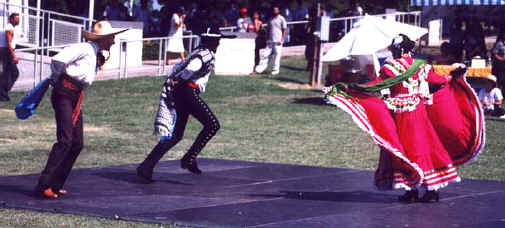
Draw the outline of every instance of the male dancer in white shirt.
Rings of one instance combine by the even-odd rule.
[[[52,72],[51,79],[51,83],[54,88],[52,92],[51,101],[55,114],[57,129],[57,141],[53,146],[48,158],[46,165],[40,176],[35,192],[38,196],[55,199],[68,193],[63,186],[79,154],[83,147],[83,118],[80,109],[85,89],[93,83],[99,67],[105,62],[105,58],[101,51],[109,51],[114,42],[115,35],[126,30],[118,31],[114,31],[109,23],[105,21],[100,21],[95,24],[92,32],[84,32],[84,36],[89,42],[75,44],[65,48],[52,58],[51,67]]]

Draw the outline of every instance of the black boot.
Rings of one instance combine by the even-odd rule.
[[[412,189],[414,190],[406,191],[405,194],[399,197],[398,200],[403,203],[413,203],[418,201],[419,200],[418,191],[417,189]]]
[[[439,193],[436,191],[432,190],[430,191],[426,191],[422,198],[421,197],[420,202],[426,203],[439,202]]]
[[[142,163],[137,167],[136,172],[137,170],[137,176],[140,182],[144,184],[149,184],[154,182],[153,178],[152,180],[153,171],[153,167],[146,167],[148,166],[144,164],[146,163]]]
[[[161,141],[155,146],[151,152],[141,164],[136,168],[138,179],[139,177],[140,182],[147,184],[154,182],[152,178],[154,168],[166,152],[179,142],[181,138],[173,138],[175,139],[165,141]]]
[[[202,172],[198,167],[197,165],[196,158],[197,155],[193,153],[187,152],[183,157],[181,160],[181,168],[184,169],[189,169],[187,170],[195,174],[201,174]]]

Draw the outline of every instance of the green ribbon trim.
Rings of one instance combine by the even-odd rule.
[[[339,94],[347,98],[353,98],[346,92],[349,88],[360,92],[366,92],[370,93],[373,92],[377,92],[381,90],[389,88],[397,84],[406,80],[411,77],[415,73],[416,73],[420,66],[426,62],[424,60],[416,59],[412,65],[403,73],[401,75],[384,80],[379,82],[372,85],[361,85],[357,83],[338,83],[333,86],[331,90],[326,96],[331,96],[335,94]]]

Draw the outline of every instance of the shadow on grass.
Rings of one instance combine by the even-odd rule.
[[[305,68],[297,67],[286,65],[281,65],[280,67],[285,69],[294,71],[298,71],[309,72],[305,70],[307,69]]]
[[[262,197],[280,197],[288,199],[303,200],[327,201],[338,202],[349,202],[372,203],[385,203],[389,204],[392,203],[397,202],[396,196],[392,195],[374,192],[362,191],[335,192],[309,192],[287,191],[281,191],[280,194],[253,194],[249,196]]]
[[[117,180],[125,182],[132,184],[146,184],[139,179],[134,171],[129,172],[125,171],[103,171],[103,170],[98,173],[94,173],[93,175],[95,175],[99,176],[103,178],[109,179],[117,181]],[[186,185],[188,186],[192,184],[190,184],[178,181],[164,180],[156,180],[155,178],[155,182],[180,185]]]
[[[276,77],[272,79],[277,80],[283,82],[288,82],[302,84],[306,84],[306,82],[304,82],[304,81],[291,78],[284,77],[280,76],[281,77]]]
[[[303,104],[320,105],[327,105],[323,98],[319,97],[311,97],[307,98],[298,98],[294,99],[292,103],[297,104]]]

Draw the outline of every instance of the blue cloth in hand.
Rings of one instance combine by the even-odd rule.
[[[23,97],[16,106],[15,109],[16,114],[17,118],[22,119],[26,119],[35,113],[35,111],[38,106],[40,102],[43,98],[49,87],[50,83],[50,79],[46,78],[40,82]]]

